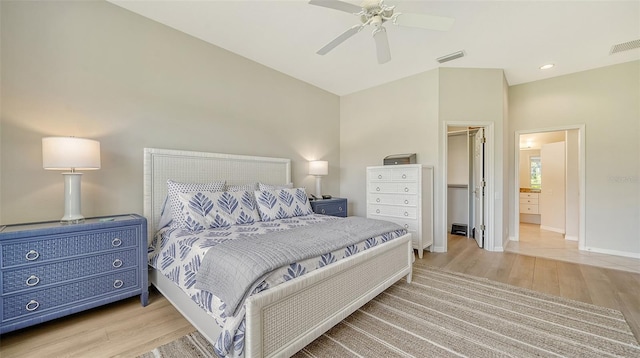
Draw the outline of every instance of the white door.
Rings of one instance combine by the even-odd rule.
[[[539,196],[539,210],[541,217],[541,229],[547,230],[563,234],[565,234],[565,206],[566,202],[565,197],[565,141],[542,145],[540,154],[542,178],[541,192]]]
[[[473,168],[474,174],[473,190],[474,198],[474,225],[473,236],[480,248],[484,248],[485,222],[485,184],[486,186],[484,168],[484,147],[485,143],[484,128],[480,128],[475,135],[474,146]]]

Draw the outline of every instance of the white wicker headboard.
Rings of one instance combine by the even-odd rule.
[[[148,235],[150,241],[157,230],[156,226],[159,221],[163,204],[167,193],[167,178],[180,182],[192,182],[203,183],[218,180],[226,180],[227,184],[245,184],[259,182],[270,184],[286,184],[291,182],[291,159],[249,156],[213,153],[160,149],[151,148],[144,148],[144,202],[143,213],[147,220]]]

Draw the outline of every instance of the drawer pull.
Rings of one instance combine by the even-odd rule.
[[[339,211],[342,212],[343,210],[343,208],[342,207],[338,207]]]
[[[112,264],[112,265],[114,268],[118,268],[122,267],[123,263],[123,261],[119,259],[115,259]]]
[[[38,309],[39,307],[39,303],[33,299],[26,304],[25,309],[28,311],[34,311]]]
[[[323,209],[325,208],[321,209],[321,213],[324,214],[325,214],[325,209]]]
[[[123,281],[118,279],[119,280],[115,280],[113,284],[113,287],[117,289],[121,288],[124,284]]]
[[[376,187],[376,191],[380,192],[378,191],[380,191],[380,187]]]
[[[376,198],[376,202],[379,203],[380,202],[380,198]]]
[[[378,177],[378,179],[382,179],[382,175],[379,174]]]
[[[25,282],[27,286],[32,287],[37,285],[40,281],[40,280],[37,276],[33,275],[32,275],[28,278],[27,278],[26,282]]]
[[[112,246],[117,247],[121,246],[122,242],[122,240],[118,238],[114,238],[112,241]]]
[[[409,225],[408,224],[404,224],[404,228],[407,229],[409,229]]]
[[[405,211],[404,214],[405,217],[409,216],[409,213]]]
[[[409,192],[409,188],[407,187],[405,187],[404,191],[407,192]]]
[[[380,209],[376,209],[376,213],[380,214],[378,213],[380,213]]]
[[[407,177],[407,175],[406,174],[402,174],[402,179],[406,179]]]
[[[38,252],[34,250],[30,250],[25,256],[26,260],[31,261],[33,261],[39,258],[39,254]]]
[[[404,204],[409,204],[409,201],[405,199],[404,202]]]

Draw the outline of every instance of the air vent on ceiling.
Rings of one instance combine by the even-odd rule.
[[[436,59],[438,63],[443,63],[457,59],[465,56],[465,55],[464,51],[458,51],[438,58]]]
[[[614,45],[611,49],[610,54],[612,54],[616,53],[630,50],[640,48],[640,39],[636,40],[635,40],[627,42]]]

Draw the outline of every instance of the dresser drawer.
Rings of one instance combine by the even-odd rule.
[[[47,285],[99,274],[138,266],[138,262],[139,252],[137,248],[131,248],[125,251],[112,252],[90,256],[79,257],[79,258],[38,265],[29,265],[23,268],[2,271],[2,294],[6,294],[21,290],[34,289]]]
[[[5,268],[22,264],[37,263],[55,259],[95,252],[111,249],[129,247],[134,247],[139,244],[139,231],[134,227],[123,227],[116,229],[96,230],[73,234],[60,234],[47,236],[43,240],[36,237],[32,239],[24,239],[18,242],[4,244],[0,245],[2,260],[2,267]]]
[[[520,207],[520,213],[527,214],[539,214],[539,206],[537,205],[531,205],[521,204]]]
[[[113,296],[119,292],[124,292],[141,287],[139,270],[131,269],[126,271],[95,277],[88,278],[84,280],[19,294],[4,296],[2,301],[3,309],[2,323],[14,319],[44,315],[51,311],[66,305],[76,306],[81,304],[83,300],[91,302],[91,298],[98,300],[100,296],[109,295]]]
[[[412,194],[418,194],[418,184],[415,182],[408,182],[404,183],[394,182],[380,182],[376,183],[369,183],[369,193],[389,193]]]
[[[388,205],[416,206],[418,205],[418,197],[415,195],[389,194],[368,194],[368,202],[370,203]]]
[[[324,200],[312,201],[311,204],[313,211],[318,214],[335,216],[342,217],[347,217],[347,199],[330,199],[328,200]]]
[[[384,205],[379,205],[371,204],[368,208],[368,212],[372,214],[383,216],[389,216],[398,218],[415,219],[417,218],[417,208],[415,207],[400,206]]]
[[[404,168],[398,167],[391,169],[373,169],[369,171],[370,179],[372,181],[416,181],[419,176],[419,168]]]
[[[522,192],[518,194],[520,194],[520,198],[523,199],[538,199],[539,197],[539,193],[522,193]]]
[[[539,203],[537,198],[533,199],[534,198],[520,198],[520,204],[531,205],[538,205]]]

